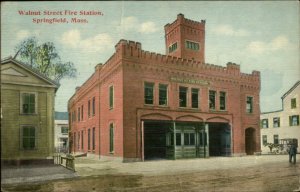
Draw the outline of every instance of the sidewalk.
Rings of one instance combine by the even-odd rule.
[[[286,163],[288,166],[289,164],[287,155],[262,155],[260,156],[254,156],[232,157],[212,157],[204,159],[192,159],[170,160],[160,160],[140,162],[126,163],[117,162],[113,161],[107,161],[99,159],[93,159],[85,157],[76,158],[75,163],[75,168],[79,176],[103,175],[108,174],[118,174],[141,175],[147,176],[162,175],[173,175],[177,173],[187,173],[203,171],[210,170],[217,170],[239,168],[243,168],[276,163]],[[299,162],[297,162],[296,167],[299,167]]]
[[[67,169],[65,167],[58,165],[26,165],[18,167],[14,166],[10,166],[2,167],[1,170],[1,185],[4,184],[18,184],[22,183],[39,182],[58,179],[71,178],[77,177],[78,175],[77,173]]]

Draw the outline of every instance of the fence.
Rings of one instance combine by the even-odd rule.
[[[58,164],[63,166],[75,172],[75,162],[74,164],[75,159],[72,155],[68,154],[66,156],[62,156],[64,155],[57,153],[59,154],[54,154],[54,164]]]

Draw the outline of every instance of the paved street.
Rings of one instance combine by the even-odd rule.
[[[265,191],[294,191],[300,188],[300,173],[299,162],[296,164],[289,164],[287,155],[270,156],[266,155],[264,156],[225,157],[202,159],[176,160],[161,160],[144,162],[128,163],[113,162],[82,157],[76,159],[76,168],[78,176],[71,179],[61,179],[53,181],[45,181],[41,183],[15,185],[3,185],[4,191],[38,191],[42,192],[53,191],[79,191],[168,191]]]

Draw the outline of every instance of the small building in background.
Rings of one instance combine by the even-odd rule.
[[[10,57],[1,61],[1,107],[2,111],[1,118],[1,163],[10,164],[47,163],[53,163],[54,141],[54,112],[55,94],[59,86],[59,84],[53,81],[33,68],[16,60]]]
[[[300,107],[300,81],[297,81],[282,97],[282,109],[277,111],[261,113],[260,117],[261,121],[261,144],[262,142],[261,149],[263,154],[267,154],[267,153],[271,152],[267,144],[281,144],[285,141],[293,139],[297,139],[299,144],[300,138],[300,127],[299,123]]]
[[[68,113],[66,112],[55,112],[55,152],[60,153],[68,153],[69,141],[69,128],[68,117]]]

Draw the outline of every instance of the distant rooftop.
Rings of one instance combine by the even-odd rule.
[[[55,112],[55,120],[68,120],[68,112]]]

